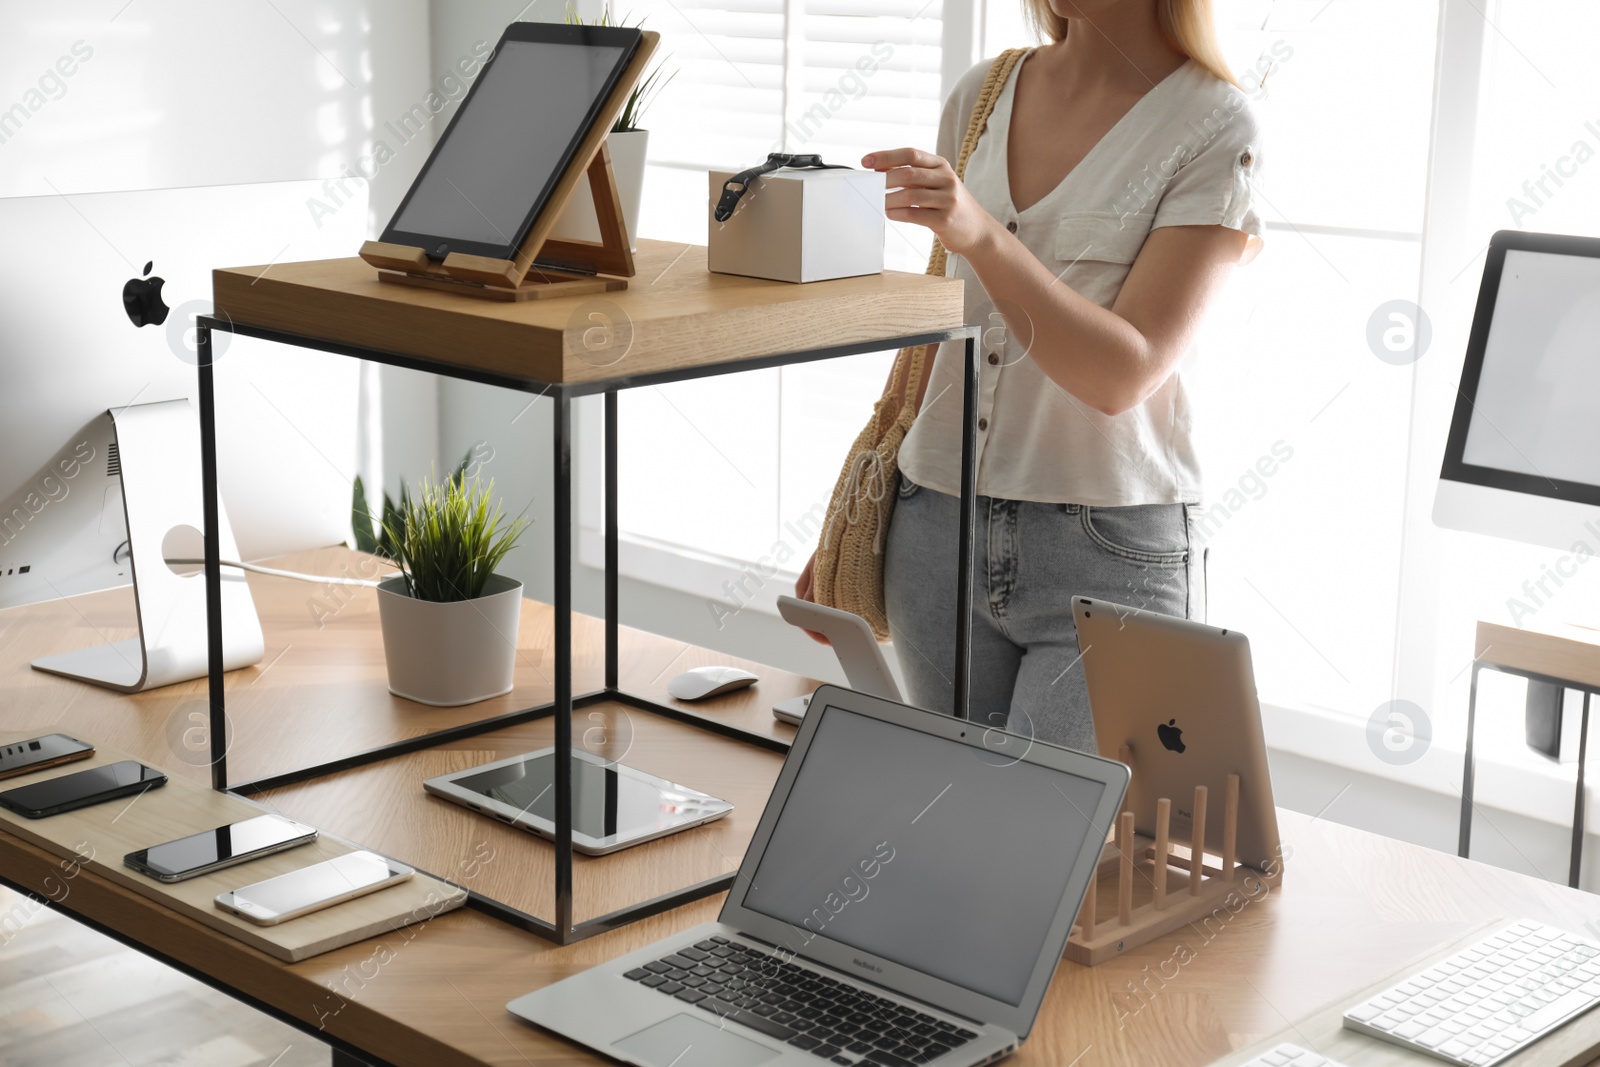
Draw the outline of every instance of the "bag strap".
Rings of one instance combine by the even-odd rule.
[[[954,164],[954,170],[958,179],[963,178],[968,161],[982,135],[1005,84],[1018,61],[1028,52],[1029,48],[1017,48],[1004,51],[993,62],[981,86]],[[946,253],[941,241],[935,236],[926,273],[944,276],[946,264]]]
[[[769,153],[765,162],[740,172],[726,181],[714,213],[716,221],[725,222],[732,217],[739,201],[755,178],[782,168],[850,169],[844,165],[824,163],[818,154]]]
[[[993,62],[981,86],[954,164],[954,171],[959,180],[963,177],[969,159],[983,133],[1004,86],[1017,63],[1030,49],[1024,47],[1003,51]],[[903,413],[916,410],[916,392],[921,382],[923,368],[933,346],[918,346],[902,350],[895,366],[895,374],[901,377],[899,411]],[[943,276],[946,272],[947,254],[942,242],[934,236],[925,274]]]

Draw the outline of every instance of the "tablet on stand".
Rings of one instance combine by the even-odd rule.
[[[659,33],[630,28],[516,22],[510,25],[378,241],[365,242],[359,256],[380,271],[380,280],[509,301],[624,289],[636,270],[604,141],[659,43]],[[589,181],[601,237],[599,242],[550,239],[549,235],[580,180]]]

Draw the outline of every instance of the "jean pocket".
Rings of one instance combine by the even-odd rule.
[[[1083,529],[1091,541],[1107,552],[1122,558],[1153,565],[1182,566],[1189,559],[1189,540],[1184,504],[1160,504],[1116,507],[1084,507],[1080,513]]]
[[[898,484],[897,495],[899,500],[905,500],[909,499],[918,493],[922,487],[916,483],[912,482],[904,473],[899,473],[898,478]]]

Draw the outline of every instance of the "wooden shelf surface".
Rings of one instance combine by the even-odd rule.
[[[553,721],[549,718],[260,794],[256,799],[292,818],[353,837],[374,850],[400,858],[489,897],[551,922],[554,917],[554,848],[549,842],[423,791],[423,780],[553,745]],[[574,715],[575,746],[731,801],[735,811],[712,823],[601,857],[574,856],[574,918],[581,921],[737,870],[782,765],[782,755],[618,703],[583,708]]]
[[[220,269],[213,273],[214,305],[231,321],[432,361],[444,372],[463,369],[507,376],[536,385],[589,383],[638,374],[680,370],[804,349],[858,343],[959,327],[964,320],[961,280],[890,271],[878,275],[796,284],[709,273],[704,246],[639,240],[635,276],[625,291],[502,304],[459,294],[380,283],[377,270],[357,257]]]
[[[262,663],[225,675],[230,741],[228,761],[229,782],[240,783],[330,760],[426,733],[548,703],[554,698],[552,607],[530,599],[523,603],[514,690],[504,696],[458,708],[433,708],[390,695],[387,686],[374,590],[339,586],[342,605],[330,614],[312,607],[326,595],[312,584],[251,574],[248,579],[266,637]],[[194,726],[205,726],[209,705],[204,678],[131,697],[31,670],[29,661],[43,655],[136,635],[131,590],[119,589],[0,612],[0,682],[6,689],[6,725],[85,731],[98,742],[197,781],[209,783],[209,753]],[[813,690],[820,682],[625,626],[621,628],[621,679],[626,690],[787,744],[796,729],[772,718],[771,705]],[[762,679],[753,687],[695,704],[675,701],[664,692],[667,682],[690,666],[724,664],[749,668]],[[603,688],[603,623],[594,617],[573,615],[574,692],[582,693]],[[276,559],[275,566],[310,574],[358,573],[359,555],[344,548],[330,548]]]

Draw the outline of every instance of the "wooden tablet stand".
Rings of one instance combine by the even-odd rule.
[[[1208,794],[1207,786],[1196,786],[1193,801],[1194,843],[1188,858],[1173,854],[1169,837],[1171,800],[1158,799],[1154,839],[1134,834],[1134,813],[1121,811],[1110,843],[1106,846],[1063,953],[1068,960],[1092,967],[1191,923],[1225,923],[1245,906],[1263,897],[1266,889],[1282,885],[1281,860],[1269,872],[1235,862],[1240,776],[1230,773],[1225,782],[1223,836],[1220,853],[1208,852],[1204,835]],[[1115,871],[1116,914],[1105,920],[1099,918],[1097,881]],[[1123,745],[1118,758],[1131,765],[1131,749]],[[1135,888],[1146,901],[1135,907]],[[1214,865],[1206,863],[1210,855],[1219,861]]]
[[[443,290],[499,301],[515,301],[611,291],[626,287],[635,267],[605,139],[661,40],[655,31],[644,31],[636,51],[512,260],[451,252],[441,261],[432,261],[421,247],[374,241],[364,242],[359,257],[379,270],[380,281]],[[578,183],[587,175],[601,235],[600,242],[548,239]]]

